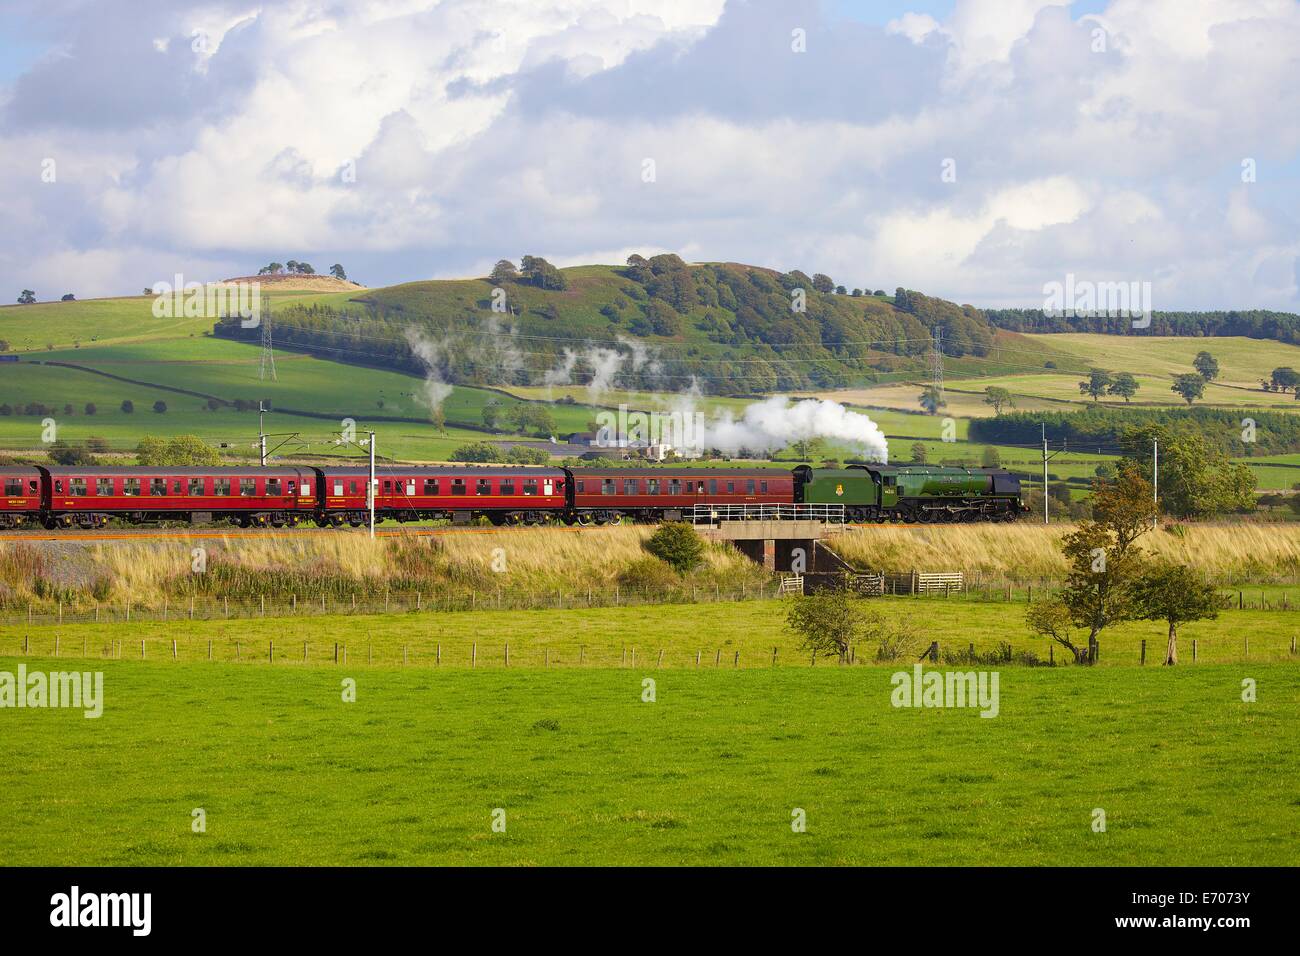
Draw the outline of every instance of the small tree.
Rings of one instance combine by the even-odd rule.
[[[931,385],[925,387],[918,399],[920,405],[929,414],[935,414],[947,405],[942,392],[937,386]]]
[[[648,552],[668,564],[681,573],[688,572],[700,563],[704,552],[704,543],[692,525],[682,522],[667,522],[662,524],[646,542],[644,546]]]
[[[996,447],[990,446],[985,446],[982,456],[982,466],[986,468],[995,468],[1001,465],[1000,453]]]
[[[332,276],[340,280],[347,281],[347,276],[343,266],[341,264],[335,263],[330,267],[329,271]]]
[[[24,289],[21,293],[17,300],[18,304],[34,304],[36,301],[34,290]]]
[[[995,415],[1000,415],[1004,407],[1015,408],[1013,397],[1009,390],[1003,387],[995,386],[990,386],[985,389],[984,403],[993,407]]]
[[[1115,375],[1112,383],[1108,388],[1108,394],[1121,396],[1127,404],[1136,393],[1140,386],[1135,376],[1127,372],[1122,372]]]
[[[60,301],[66,302],[75,301],[75,295],[71,293],[67,293],[62,296]]]
[[[883,622],[878,613],[867,608],[862,599],[854,597],[846,590],[823,590],[810,595],[791,598],[787,609],[786,622],[788,627],[802,638],[801,649],[836,654],[841,664],[846,663],[853,642],[884,631]]]
[[[489,280],[495,284],[499,285],[508,281],[515,281],[518,277],[518,272],[514,263],[510,260],[502,259],[497,262],[493,268],[489,276]]]
[[[84,407],[84,413],[89,416],[95,415],[97,411],[97,407],[95,403],[91,402],[92,403],[86,403]]]
[[[120,408],[123,413],[130,414],[134,412],[134,403],[128,399],[122,401]]]
[[[1177,665],[1177,629],[1179,624],[1199,620],[1217,618],[1218,612],[1225,604],[1223,597],[1190,567],[1170,562],[1160,562],[1153,565],[1133,583],[1133,600],[1137,616],[1146,620],[1163,620],[1169,625],[1165,666]]]
[[[1196,400],[1203,396],[1206,380],[1199,374],[1185,373],[1176,376],[1170,390],[1179,394],[1190,405]]]
[[[1095,402],[1108,390],[1113,383],[1113,378],[1109,371],[1098,368],[1091,368],[1089,374],[1089,378],[1079,383],[1079,390],[1081,394],[1090,395]]]
[[[1218,362],[1211,354],[1206,351],[1200,351],[1195,358],[1193,362],[1194,367],[1203,379],[1207,382],[1211,381],[1218,376],[1220,369]]]
[[[165,402],[160,400],[154,402],[152,408],[155,413],[162,414],[167,411],[167,406]]]
[[[1129,586],[1137,575],[1143,553],[1135,542],[1151,528],[1157,509],[1152,497],[1152,487],[1132,465],[1121,470],[1114,483],[1095,482],[1092,499],[1094,519],[1080,522],[1076,529],[1062,540],[1062,550],[1069,566],[1066,584],[1059,597],[1070,610],[1072,623],[1089,632],[1089,646],[1100,631],[1109,625],[1129,619],[1133,612]]]
[[[918,463],[926,463],[928,454],[927,446],[921,442],[916,442],[911,447],[911,461]]]
[[[1076,663],[1088,662],[1085,650],[1077,646],[1073,641],[1074,619],[1070,608],[1061,598],[1054,597],[1031,602],[1026,609],[1025,620],[1031,631],[1056,642],[1070,652]]]

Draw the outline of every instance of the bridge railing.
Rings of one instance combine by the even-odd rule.
[[[842,524],[846,523],[845,505],[839,504],[789,503],[756,503],[752,504],[695,504],[690,514],[691,522],[697,524],[710,524],[722,521],[753,520],[774,521],[797,520],[809,520],[827,523]]]

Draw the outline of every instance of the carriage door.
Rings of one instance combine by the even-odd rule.
[[[554,485],[552,480],[548,478],[544,480],[543,487],[543,494],[548,497],[554,495]]]
[[[405,493],[408,498],[414,498],[416,494],[416,481],[413,477],[406,479],[406,488]]]

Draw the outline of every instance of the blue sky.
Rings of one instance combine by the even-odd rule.
[[[539,254],[562,264],[621,261],[632,251],[826,272],[850,287],[910,287],[976,305],[1041,305],[1043,285],[1065,278],[1152,282],[1156,308],[1300,308],[1300,5],[1293,0],[884,0],[443,0],[265,0],[255,6],[233,0],[17,0],[0,41],[0,203],[17,227],[0,234],[0,296],[33,287],[41,297],[129,293],[179,272],[198,280],[248,274],[267,261],[341,262],[368,284],[485,273],[497,258]]]

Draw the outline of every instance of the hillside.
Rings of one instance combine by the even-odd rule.
[[[955,365],[989,372],[1001,363],[993,353],[996,345],[1016,346],[1020,336],[992,329],[979,310],[901,289],[892,296],[835,292],[830,278],[729,263],[688,264],[672,254],[645,259],[633,256],[627,267],[589,266],[561,269],[529,256],[523,273],[501,267],[492,278],[426,281],[291,304],[275,311],[276,338],[280,344],[344,360],[423,372],[431,359],[443,381],[459,384],[515,386],[597,384],[655,391],[680,391],[696,386],[710,394],[752,395],[797,389],[820,389],[894,380],[926,369],[935,327],[942,327],[945,354]],[[233,320],[216,324],[216,335],[249,341],[261,334]]]

